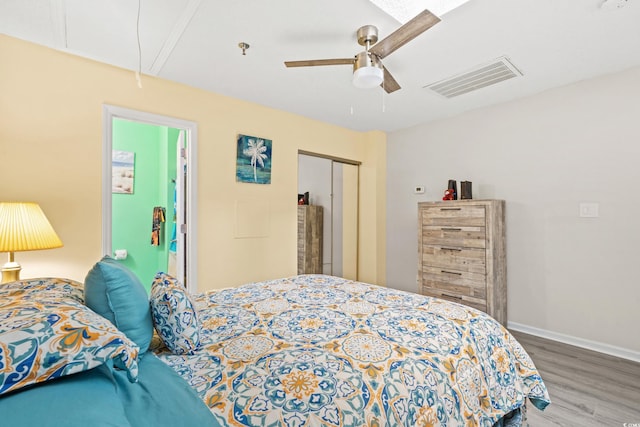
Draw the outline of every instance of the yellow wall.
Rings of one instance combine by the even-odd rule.
[[[142,89],[138,89],[133,72],[106,65],[0,35],[0,201],[27,200],[39,202],[66,246],[60,249],[16,254],[16,260],[23,265],[22,277],[61,276],[82,281],[90,267],[101,257],[101,192],[102,106],[108,104],[189,120],[198,123],[198,288],[204,290],[296,274],[296,229],[297,155],[298,149],[360,161],[360,216],[359,279],[384,284],[385,190],[386,134],[380,132],[356,132],[310,119],[144,75]],[[238,132],[273,139],[273,169],[271,186],[235,183],[235,143]],[[261,222],[269,226],[264,238],[236,238],[236,208],[250,203],[255,205],[255,215],[267,215]]]

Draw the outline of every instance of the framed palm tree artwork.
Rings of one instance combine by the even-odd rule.
[[[263,184],[271,184],[272,147],[272,141],[268,139],[258,137],[239,134],[237,138],[236,178],[236,182],[241,182]]]

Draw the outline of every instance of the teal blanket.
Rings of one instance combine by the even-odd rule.
[[[125,372],[114,371],[106,364],[91,370],[50,381],[0,397],[0,424],[9,426],[70,427],[117,427],[194,426],[219,427],[219,425],[207,407],[198,397],[192,388],[175,372],[150,352],[140,359],[138,383],[129,383]]]

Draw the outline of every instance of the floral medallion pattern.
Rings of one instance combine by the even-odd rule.
[[[445,354],[458,354],[463,343],[463,335],[454,322],[440,316],[422,310],[412,309],[404,309],[402,310],[387,310],[370,316],[367,321],[367,325],[385,339],[422,352]]]
[[[224,346],[223,353],[226,357],[232,360],[236,360],[251,361],[265,354],[273,348],[273,343],[271,339],[260,336],[243,336],[231,340]]]
[[[199,311],[199,319],[201,323],[200,340],[200,344],[203,346],[226,339],[238,336],[254,327],[260,321],[254,312],[241,308],[225,306],[213,306],[208,309]]]
[[[289,309],[290,305],[286,299],[282,298],[272,298],[257,302],[254,305],[256,312],[261,313],[277,313],[282,312]]]
[[[272,297],[273,293],[270,289],[257,287],[249,285],[239,291],[236,289],[228,289],[209,295],[208,299],[210,303],[222,305],[232,305],[236,306],[259,301]]]
[[[367,292],[364,296],[365,300],[371,303],[384,306],[395,307],[416,307],[426,303],[430,299],[424,296],[387,288],[382,288]]]
[[[351,317],[341,312],[320,308],[311,308],[309,309],[298,309],[289,311],[276,315],[269,323],[269,330],[274,337],[288,342],[316,344],[323,342],[327,342],[344,336],[354,329],[355,322]]]
[[[347,301],[350,297],[348,293],[342,290],[329,287],[317,286],[293,289],[285,293],[285,298],[290,301],[304,306],[317,305],[326,306],[328,300],[333,304],[341,303]]]
[[[352,300],[344,303],[340,305],[340,309],[344,312],[353,315],[368,315],[374,313],[376,310],[376,305],[365,301],[357,300]]]
[[[202,396],[207,395],[218,386],[222,383],[225,367],[221,362],[221,358],[217,356],[202,356],[194,361],[193,356],[183,355],[176,355],[172,354],[165,349],[158,353],[158,357],[170,366],[181,376]]]
[[[465,306],[459,304],[446,302],[446,301],[433,298],[429,300],[424,308],[430,312],[441,316],[445,318],[456,320],[465,320],[469,319],[469,308]]]
[[[462,415],[457,411],[458,403],[458,395],[450,384],[445,374],[427,360],[409,358],[405,360],[392,363],[389,369],[389,373],[385,378],[383,393],[384,410],[391,425],[411,427],[416,426],[431,426],[442,425],[461,426],[465,425]]]
[[[260,359],[233,380],[233,390],[238,397],[234,403],[234,421],[244,426],[270,426],[277,427],[283,425],[289,427],[320,425],[329,426],[358,426],[365,425],[363,416],[369,394],[360,371],[356,369],[347,361],[320,349],[301,349],[270,354]]]
[[[381,362],[387,359],[391,354],[391,347],[384,339],[372,334],[354,334],[343,341],[343,351],[352,358],[359,361],[372,362]]]
[[[268,281],[195,296],[202,325],[203,347],[192,356],[170,355],[167,350],[158,349],[159,355],[195,388],[220,423],[225,426],[309,427],[416,426],[492,426],[504,415],[523,406],[526,398],[541,409],[549,403],[549,396],[540,376],[528,355],[508,331],[484,313],[458,304],[344,279],[320,275],[305,275]]]

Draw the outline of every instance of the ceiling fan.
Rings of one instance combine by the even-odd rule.
[[[365,47],[365,50],[350,58],[291,61],[285,61],[286,67],[322,66],[329,65],[353,65],[353,82],[356,87],[369,88],[381,85],[388,94],[400,89],[399,84],[382,64],[383,59],[439,22],[439,18],[428,10],[424,10],[378,43],[378,28],[372,25],[363,26],[357,30],[357,38],[360,45]]]

